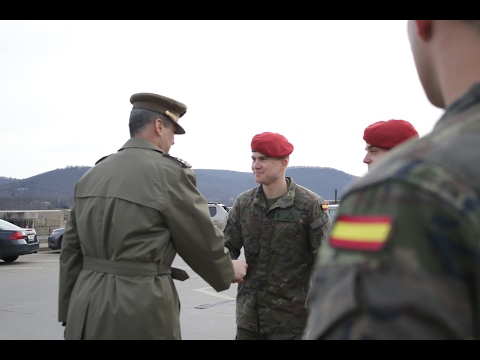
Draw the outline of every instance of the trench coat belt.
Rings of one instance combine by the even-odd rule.
[[[183,281],[189,278],[188,274],[183,270],[169,267],[162,263],[143,263],[139,262],[117,261],[88,257],[84,257],[83,265],[83,269],[93,271],[118,275],[135,276],[148,276],[171,275],[173,279]]]

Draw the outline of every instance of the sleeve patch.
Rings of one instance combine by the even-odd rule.
[[[329,242],[332,247],[350,250],[371,251],[378,251],[382,249],[391,235],[392,225],[392,218],[389,216],[367,216],[341,215],[336,220],[330,236]]]
[[[329,217],[326,212],[324,214],[310,225],[312,229],[315,229],[319,227],[323,226],[329,221]]]

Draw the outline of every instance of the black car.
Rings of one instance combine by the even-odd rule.
[[[53,229],[48,238],[48,247],[52,250],[60,250],[63,238],[63,236],[65,229],[64,227],[60,228]]]
[[[31,228],[23,228],[16,225],[5,220],[0,219],[0,258],[5,262],[12,262],[18,259],[19,256],[34,253],[39,250],[39,240],[35,230]]]

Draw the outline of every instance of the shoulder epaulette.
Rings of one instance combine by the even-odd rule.
[[[186,161],[182,159],[176,157],[170,156],[172,155],[166,154],[164,152],[163,156],[173,160],[177,162],[183,166],[181,167],[190,168],[191,168],[191,165]]]
[[[95,165],[96,165],[107,158],[113,154],[109,154],[111,155],[104,156],[101,158],[96,162],[95,161]]]

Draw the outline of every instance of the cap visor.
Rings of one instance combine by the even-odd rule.
[[[175,123],[176,127],[176,129],[174,133],[175,134],[185,134],[185,130],[177,123]]]

